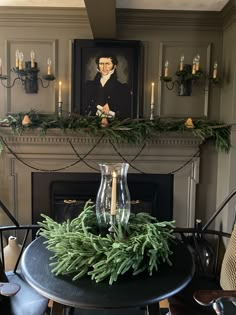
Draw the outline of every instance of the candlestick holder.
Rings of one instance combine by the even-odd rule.
[[[116,223],[116,215],[111,215],[110,218],[110,223],[109,221],[110,224],[110,228],[109,226],[108,231],[110,234],[114,234],[115,230],[114,227]]]
[[[63,102],[61,101],[59,102],[58,103],[57,114],[58,118],[61,118],[62,116],[62,106]]]
[[[154,103],[152,103],[150,107],[151,108],[150,115],[150,121],[153,121],[154,119]]]

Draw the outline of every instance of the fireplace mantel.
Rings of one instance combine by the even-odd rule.
[[[2,153],[0,163],[0,178],[3,185],[1,192],[2,198],[9,207],[14,210],[14,214],[21,223],[31,223],[32,214],[31,213],[32,197],[31,176],[33,172],[47,171],[74,172],[99,172],[98,162],[122,162],[122,155],[130,164],[129,172],[132,173],[142,172],[146,174],[161,174],[174,173],[174,218],[178,226],[183,226],[188,227],[193,226],[195,217],[196,186],[199,180],[199,170],[200,158],[195,154],[199,151],[200,139],[188,133],[161,133],[148,140],[144,148],[142,143],[138,144],[129,144],[125,143],[121,144],[114,143],[115,147],[111,144],[107,138],[92,137],[75,132],[68,132],[64,133],[60,130],[56,129],[52,129],[48,130],[46,135],[40,135],[40,130],[34,130],[24,131],[22,135],[13,134],[11,128],[4,127],[0,129],[0,135],[7,146]],[[79,157],[86,157],[86,163],[79,161]]]

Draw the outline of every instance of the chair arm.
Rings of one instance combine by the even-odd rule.
[[[236,301],[236,290],[199,290],[194,292],[193,296],[196,301],[197,302],[201,305],[205,306],[209,306],[216,302],[218,303],[219,302],[223,300],[234,301]]]
[[[16,294],[20,289],[21,288],[20,285],[19,285],[15,283],[10,283],[0,282],[0,295],[7,296],[12,296]]]

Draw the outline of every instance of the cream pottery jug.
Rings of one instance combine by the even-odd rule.
[[[12,236],[11,235],[8,239],[8,244],[4,249],[5,267],[5,271],[9,271],[14,269],[16,263],[20,253],[21,249],[21,245],[18,244],[17,239],[16,237]]]

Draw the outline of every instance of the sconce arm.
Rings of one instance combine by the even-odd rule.
[[[173,77],[169,77],[161,76],[160,79],[161,80],[165,83],[166,87],[168,90],[172,90],[174,88],[175,84],[179,84],[179,81],[177,80],[173,81],[172,78]]]
[[[48,88],[48,85],[49,87],[51,81],[55,80],[55,76],[53,75],[43,75],[43,80],[40,78],[37,79],[40,81],[42,87],[44,88]],[[43,81],[44,80],[48,82],[46,83],[45,85]]]
[[[11,85],[6,85],[2,82],[8,78],[6,75],[2,75],[1,77],[0,75],[1,84],[6,88],[12,88],[15,84],[16,80],[21,80],[22,82],[21,78],[18,77],[14,79]]]
[[[37,67],[37,63],[35,68],[31,68],[21,69],[15,68],[11,69],[11,72],[15,73],[17,76],[13,81],[11,85],[7,85],[3,82],[8,79],[8,75],[0,75],[0,80],[2,85],[6,88],[12,88],[15,84],[16,80],[20,80],[22,84],[25,88],[26,93],[37,93],[38,89],[38,86],[37,81],[40,81],[43,88],[48,88],[49,85],[51,81],[55,80],[55,76],[53,75],[48,75],[48,74],[43,76],[43,79],[39,78],[38,77],[38,72],[40,71]],[[44,84],[43,80],[47,81],[47,84]],[[26,62],[27,65],[30,62]]]

